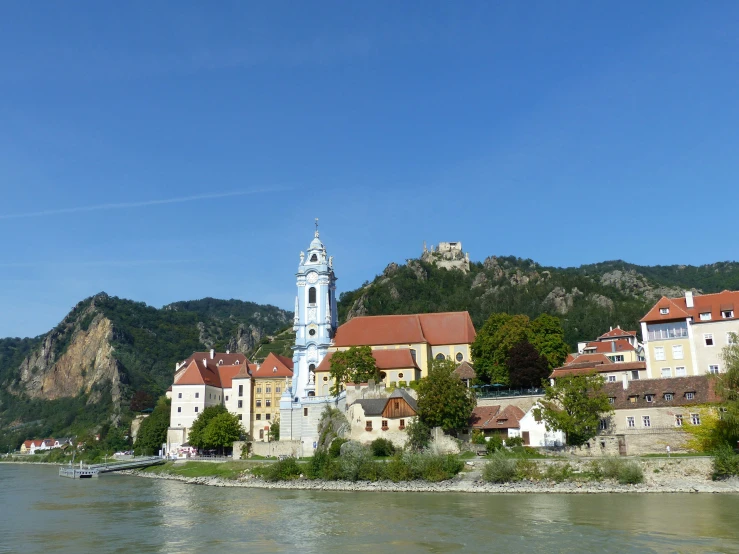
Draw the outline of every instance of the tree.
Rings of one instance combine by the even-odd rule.
[[[226,408],[220,404],[214,406],[206,407],[198,416],[193,423],[188,435],[188,440],[189,444],[199,449],[209,448],[206,430],[210,421],[219,415],[227,412]]]
[[[280,421],[278,416],[272,423],[268,432],[269,434],[270,440],[275,441],[280,441]]]
[[[370,346],[360,346],[358,347],[352,347],[344,351],[334,352],[330,361],[331,368],[330,375],[334,381],[332,392],[336,396],[341,390],[341,386],[347,382],[358,383],[367,382],[371,379],[378,381],[380,380],[380,374],[371,350]]]
[[[222,452],[224,448],[229,447],[244,435],[244,430],[236,415],[224,410],[210,419],[204,431],[203,436],[206,448],[217,448]]]
[[[731,333],[733,343],[723,348],[722,355],[726,371],[714,376],[716,393],[721,400],[721,406],[720,417],[716,424],[717,442],[726,443],[736,448],[739,438],[739,334]]]
[[[541,387],[543,382],[548,376],[550,372],[547,358],[543,355],[527,340],[523,340],[512,348],[506,361],[506,365],[508,372],[511,387],[520,388]]]
[[[420,420],[417,419],[406,426],[406,431],[408,438],[406,446],[409,450],[418,451],[425,449],[429,446],[431,439],[431,429]]]
[[[135,446],[136,450],[148,454],[156,454],[167,439],[167,431],[170,425],[170,400],[163,397],[159,400],[151,415],[143,420],[139,429]]]
[[[142,411],[146,409],[154,407],[154,400],[152,396],[147,392],[143,390],[138,390],[133,396],[130,403],[130,407],[131,411],[138,412]]]
[[[476,399],[473,391],[467,388],[463,382],[453,373],[457,364],[452,360],[432,360],[429,364],[428,376],[420,381],[418,387],[418,417],[428,427],[442,427],[446,432],[467,428],[472,411],[476,405]]]
[[[565,335],[560,320],[556,317],[543,313],[531,322],[530,331],[528,337],[529,342],[533,345],[540,354],[546,358],[549,371],[562,366],[570,350],[568,345],[565,340]]]
[[[559,377],[553,386],[546,385],[545,390],[545,397],[542,403],[542,407],[535,408],[534,414],[537,419],[543,419],[548,430],[557,430],[562,431],[566,434],[567,444],[574,446],[580,446],[595,436],[598,431],[600,419],[605,415],[612,413],[613,409],[602,389],[605,383],[604,377],[594,374]]]

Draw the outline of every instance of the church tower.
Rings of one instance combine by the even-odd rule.
[[[294,373],[291,385],[283,394],[280,403],[281,414],[289,410],[293,414],[305,404],[313,404],[316,400],[315,369],[326,355],[338,325],[338,316],[335,295],[336,278],[333,268],[333,257],[327,255],[326,249],[320,239],[317,220],[313,239],[306,252],[300,252],[300,259],[296,276],[297,291],[293,329],[296,333],[293,357]],[[282,414],[281,437],[296,439],[297,429],[287,432],[285,419]]]

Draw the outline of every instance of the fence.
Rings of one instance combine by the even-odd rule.
[[[477,389],[476,394],[477,398],[497,398],[523,396],[539,396],[544,395],[544,388],[529,388],[527,389],[500,389],[496,390],[486,389]]]

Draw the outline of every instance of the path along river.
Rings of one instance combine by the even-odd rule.
[[[57,477],[57,467],[0,464],[0,552],[120,553],[341,552],[377,553],[434,552],[504,552],[739,552],[739,494],[602,494],[598,495],[330,492],[207,487],[172,481],[107,474],[96,480],[74,480]]]

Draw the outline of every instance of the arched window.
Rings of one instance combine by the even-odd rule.
[[[317,262],[318,260],[317,256],[315,253],[311,256],[310,261],[313,262]]]
[[[437,360],[445,360],[445,355],[442,353],[440,353],[435,356],[436,361]]]
[[[309,371],[315,371],[315,366],[316,368],[315,364],[310,364],[309,367]]]
[[[308,300],[309,304],[315,304],[316,302],[316,288],[314,287],[310,287],[309,290],[309,296]]]
[[[459,351],[456,355],[456,358],[457,362],[462,362],[463,360],[463,354],[460,352]]]

